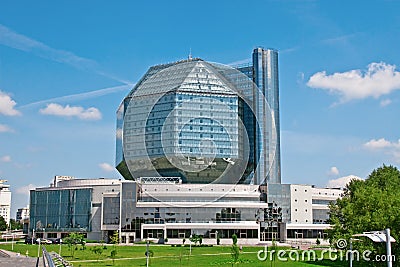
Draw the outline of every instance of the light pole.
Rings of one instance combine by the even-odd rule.
[[[13,234],[11,229],[12,239],[12,250],[13,252],[14,244],[14,232]]]
[[[380,242],[386,242],[386,249],[387,255],[386,253],[387,261],[387,265],[388,267],[392,267],[392,261],[391,246],[391,242],[396,242],[396,240],[390,236],[390,229],[384,229],[386,230],[370,232],[365,232],[362,234],[354,234],[353,236],[357,237],[362,236],[368,237],[370,239],[374,242],[382,243]]]
[[[392,267],[392,261],[391,246],[391,242],[390,229],[388,228],[384,230],[384,232],[386,236],[386,241],[387,257],[387,265],[388,267]]]
[[[146,242],[146,267],[150,266],[149,265],[149,241],[147,237]]]
[[[350,240],[350,267],[354,266],[353,265],[353,262],[352,264],[353,260],[353,250],[352,252],[353,248],[352,243],[352,239],[351,236],[349,242]]]
[[[39,243],[38,246],[38,257],[37,255],[38,259],[40,256],[40,252],[41,240],[42,239],[38,238]]]
[[[191,251],[192,251],[191,247],[192,243],[191,238],[192,240],[192,236],[191,234],[189,238],[190,244],[190,254],[191,256]]]

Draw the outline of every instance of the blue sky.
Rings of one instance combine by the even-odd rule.
[[[191,49],[193,56],[216,62],[228,64],[250,58],[252,49],[258,46],[279,49],[282,162],[282,180],[286,183],[303,183],[324,186],[338,178],[354,175],[364,178],[375,168],[384,164],[400,165],[400,130],[399,126],[400,76],[399,68],[400,2],[392,1],[204,1],[199,2],[179,1],[119,1],[114,3],[103,1],[34,1],[4,1],[0,13],[0,177],[9,181],[13,194],[12,218],[16,209],[28,204],[28,188],[48,185],[55,175],[70,175],[83,178],[100,177],[119,177],[113,168],[115,149],[115,112],[120,102],[132,86],[151,65],[185,59]]]

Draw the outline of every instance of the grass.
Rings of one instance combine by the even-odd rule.
[[[220,267],[225,266],[232,266],[231,247],[230,246],[196,247],[192,246],[191,256],[189,247],[172,247],[168,245],[156,245],[152,244],[149,249],[153,252],[153,257],[150,258],[150,267],[159,267],[216,266]],[[113,250],[113,245],[105,245],[102,250],[102,254],[94,254],[91,249],[95,246],[91,244],[86,246],[85,251],[78,246],[73,258],[67,245],[61,245],[61,256],[71,263],[76,267],[91,267],[116,266],[120,267],[133,266],[146,266],[145,245],[121,246],[117,246],[117,253],[114,265],[109,253]],[[291,261],[283,262],[277,261],[273,262],[269,261],[260,261],[257,257],[257,252],[265,247],[243,247],[243,251],[240,254],[240,263],[233,266],[250,267],[278,267],[283,266],[294,267],[305,266],[309,267],[318,266],[348,266],[348,262],[332,261],[328,259],[317,261],[308,262],[302,261]],[[38,252],[38,245],[14,244],[14,252],[18,252],[25,256],[27,250],[29,256],[36,257]],[[59,252],[60,245],[45,245],[48,252],[52,251]],[[0,249],[11,250],[11,244],[0,244]],[[320,252],[317,252],[317,256],[320,257]]]

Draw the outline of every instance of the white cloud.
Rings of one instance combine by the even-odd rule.
[[[122,91],[126,91],[130,89],[135,85],[133,84],[131,85],[125,85],[105,88],[97,90],[75,94],[58,97],[39,101],[30,103],[22,106],[19,108],[24,108],[39,105],[45,104],[53,102],[66,102],[66,101],[70,102],[83,100],[87,99],[94,98]]]
[[[29,195],[31,189],[34,189],[38,186],[31,184],[24,186],[16,189],[16,193],[19,194]]]
[[[5,132],[14,132],[14,130],[7,126],[8,125],[0,124],[0,133]]]
[[[328,173],[328,175],[339,175],[339,171],[337,167],[333,166],[334,167],[331,167]]]
[[[382,62],[369,64],[366,71],[362,71],[358,69],[340,73],[336,73],[329,75],[324,71],[313,74],[307,83],[309,87],[327,90],[331,93],[339,95],[341,103],[356,99],[362,99],[370,97],[379,98],[380,96],[389,94],[394,91],[400,89],[400,72],[396,71],[396,66]]]
[[[396,162],[400,163],[400,139],[396,142],[392,142],[385,139],[386,138],[382,138],[377,140],[373,139],[367,142],[363,145],[364,147],[365,148],[371,151],[378,152],[384,152],[384,153],[392,156]]]
[[[388,99],[383,99],[385,100],[381,100],[380,105],[382,107],[384,107],[390,105],[392,102],[392,100]]]
[[[324,43],[332,45],[338,44],[342,43],[343,44],[347,43],[351,38],[356,36],[357,34],[358,33],[353,33],[351,34],[347,34],[330,38],[322,40],[321,42]]]
[[[375,139],[373,139],[369,141],[364,144],[364,147],[368,149],[373,150],[385,148],[391,147],[393,145],[392,143],[388,141],[383,138],[377,140]]]
[[[344,188],[350,181],[355,179],[356,180],[363,180],[363,179],[357,176],[353,175],[349,175],[349,176],[342,177],[337,179],[329,180],[327,186],[329,188]]]
[[[17,110],[14,108],[16,104],[16,103],[7,93],[0,91],[0,114],[2,114],[8,116],[14,116],[21,115],[21,113]]]
[[[98,74],[126,84],[131,84],[131,82],[117,77],[102,70],[96,61],[75,55],[74,53],[67,51],[53,48],[43,43],[18,33],[0,24],[0,44],[16,49],[23,51],[32,53],[37,56],[51,60],[69,65],[75,68],[94,72]]]
[[[99,166],[102,170],[109,172],[114,171],[115,169],[113,166],[107,163],[100,163]]]
[[[2,162],[11,162],[11,157],[8,155],[1,157],[0,160]]]
[[[58,116],[69,117],[76,117],[83,120],[99,120],[103,117],[102,116],[101,112],[96,108],[92,107],[85,109],[83,107],[77,106],[71,106],[67,105],[64,107],[61,105],[54,103],[49,103],[46,108],[42,109],[39,111],[41,114]]]

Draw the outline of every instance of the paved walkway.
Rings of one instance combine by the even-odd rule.
[[[25,267],[35,267],[37,262],[37,258],[23,256],[18,253],[10,252],[11,251],[0,250],[0,251],[4,253],[0,253],[0,267],[8,267],[12,266]],[[41,259],[39,264],[42,264],[38,266],[43,266]],[[4,257],[5,255],[3,254],[6,254],[10,257]]]

